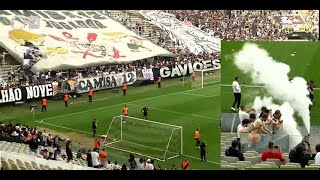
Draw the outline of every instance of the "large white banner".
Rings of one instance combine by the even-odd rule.
[[[182,47],[187,48],[193,53],[197,55],[198,54],[205,51],[210,53],[215,52],[220,52],[221,39],[211,36],[207,33],[192,25],[187,23],[182,22],[175,18],[175,15],[156,10],[142,10],[139,11],[141,15],[150,20],[154,24],[164,30],[168,32],[170,37],[173,41],[178,42]]]
[[[288,33],[297,32],[295,31],[300,31],[304,32],[309,31],[308,27],[306,23],[303,19],[299,14],[291,14],[293,15],[289,15],[275,16],[274,19],[277,23],[281,24],[283,29],[286,28],[292,28],[292,32],[288,32]]]
[[[143,69],[141,70],[143,75],[143,78],[149,80],[153,81],[154,79],[154,77],[152,69],[151,68],[149,69]]]
[[[97,90],[107,89],[122,86],[123,82],[126,82],[128,86],[129,85],[133,84],[136,80],[136,73],[137,72],[133,71],[131,72],[121,73],[105,75],[98,76],[90,78],[83,78],[77,79],[76,87],[76,91],[79,93],[83,93],[88,92],[91,87],[94,91]]]
[[[57,70],[71,68],[80,68],[109,63],[125,63],[155,56],[174,56],[172,53],[158,46],[129,30],[124,26],[105,15],[95,11],[62,11],[40,10],[0,10],[0,46],[5,48],[8,52],[20,61],[30,65],[32,71],[35,72],[46,70]]]

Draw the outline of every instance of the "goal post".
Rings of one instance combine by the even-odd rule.
[[[213,69],[206,69],[198,70],[194,70],[196,76],[192,77],[192,83],[191,83],[193,88],[203,88],[211,84],[218,82],[220,82],[220,71],[219,69],[215,69],[211,68]]]
[[[183,154],[183,134],[182,127],[174,125],[148,120],[128,116],[120,115],[113,118],[108,128],[106,135],[106,139],[103,146],[121,151],[138,155],[161,161],[163,161],[177,157]]]

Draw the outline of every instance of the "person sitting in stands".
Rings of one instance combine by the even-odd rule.
[[[242,154],[239,150],[239,144],[240,144],[238,140],[233,140],[230,148],[225,151],[225,155],[228,156],[238,157],[239,159],[239,161],[244,161],[244,159],[243,152]]]
[[[262,161],[266,161],[269,158],[279,159],[282,163],[283,164],[285,164],[285,158],[284,158],[282,153],[281,148],[279,145],[275,146],[273,141],[272,143],[271,140],[268,144],[268,146],[269,150],[263,152],[261,157]]]

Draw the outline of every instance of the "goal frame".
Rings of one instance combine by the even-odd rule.
[[[164,161],[175,158],[179,156],[183,155],[183,128],[184,127],[175,125],[164,123],[153,121],[143,119],[135,117],[120,115],[112,118],[112,120],[108,128],[108,130],[106,134],[106,138],[104,139],[103,146],[108,146],[108,148],[116,149],[117,150],[130,153],[149,158],[154,159],[160,161]],[[164,157],[162,158],[158,158],[151,155],[149,155],[129,150],[117,147],[109,146],[107,145],[109,145],[123,141],[123,125],[124,119],[126,119],[128,118],[144,122],[168,126],[172,127],[169,139],[166,145],[166,149],[164,153]],[[171,144],[172,137],[175,130],[180,130],[180,152],[173,156],[167,157],[168,150]],[[106,143],[107,140],[108,142],[109,132],[115,119],[116,120],[120,120],[120,139],[112,142]],[[162,150],[157,148],[148,146],[142,144],[138,144],[138,145],[148,147],[152,149],[155,149]]]
[[[211,71],[215,71],[213,72],[220,70],[218,69],[211,68],[207,69],[203,69],[197,70],[192,70],[195,72],[201,72],[201,85],[192,86],[194,85],[191,86],[194,87],[200,86],[200,88],[204,88],[204,85],[207,84],[212,84],[210,83],[204,83],[204,72]],[[217,81],[213,82],[211,83],[214,83],[219,82]],[[194,81],[196,81],[195,79]],[[197,74],[196,75],[197,77]]]

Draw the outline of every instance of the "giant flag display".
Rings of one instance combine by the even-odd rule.
[[[26,66],[29,66],[33,72],[52,70],[57,70],[71,68],[82,68],[111,63],[125,63],[156,56],[164,56],[173,57],[174,54],[154,44],[148,40],[136,34],[106,15],[96,11],[66,11],[36,10],[0,10],[0,46],[6,49],[9,53]]]

